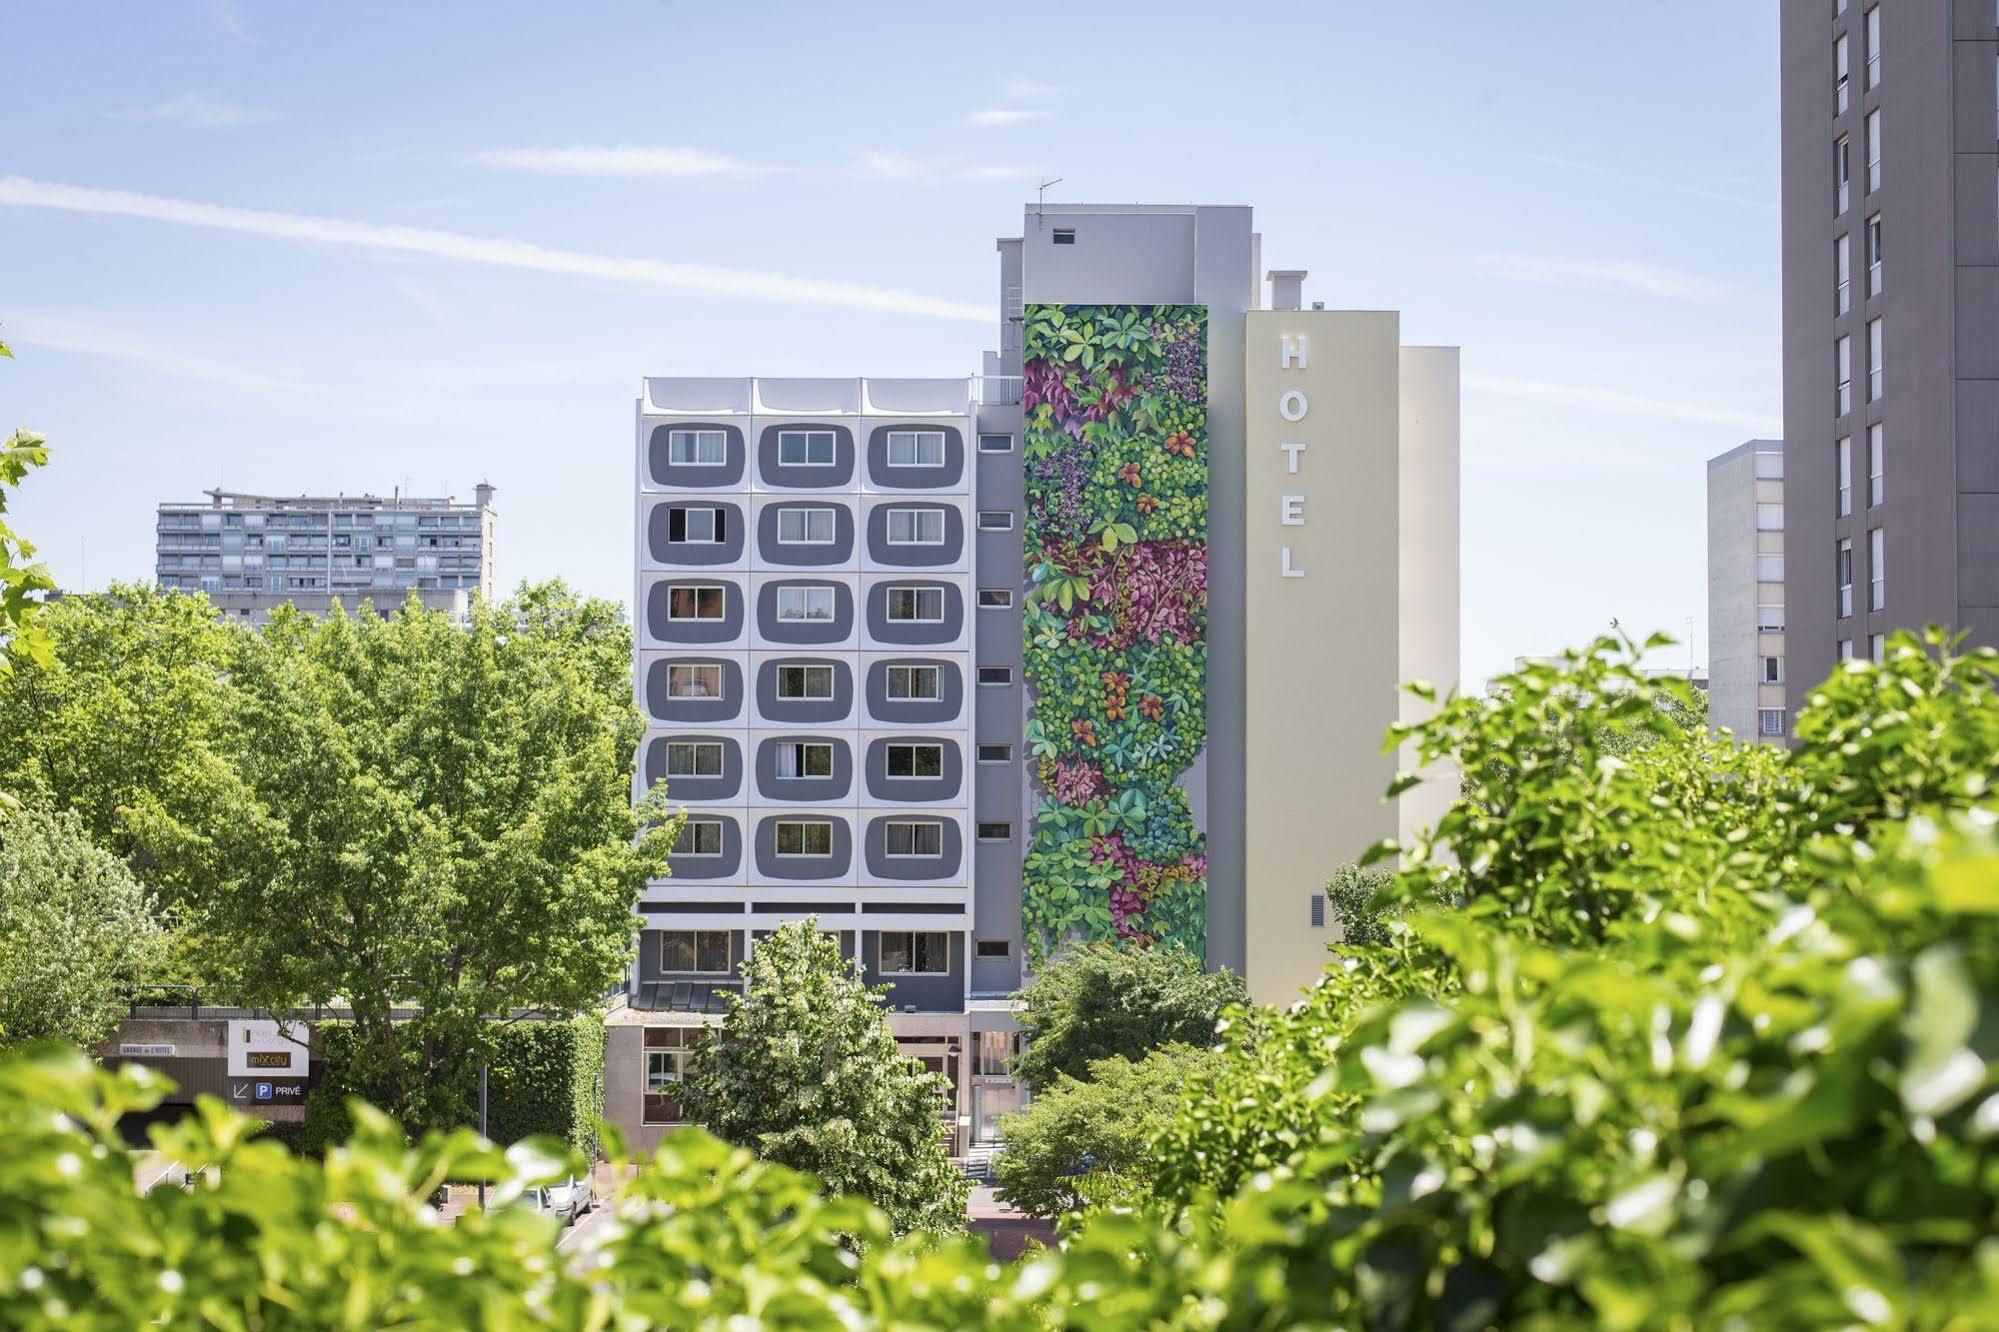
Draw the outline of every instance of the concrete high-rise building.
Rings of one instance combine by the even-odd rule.
[[[642,894],[638,962],[607,1047],[607,1112],[644,1144],[680,1115],[673,1086],[759,935],[811,914],[887,993],[891,1029],[957,1086],[958,1144],[984,1143],[1023,1096],[1008,1074],[1015,1029],[1009,998],[1040,960],[1072,939],[1186,948],[1244,975],[1258,997],[1283,1003],[1318,975],[1336,931],[1322,888],[1337,867],[1442,806],[1448,781],[1383,802],[1400,763],[1380,750],[1409,678],[1454,686],[1458,659],[1458,362],[1455,348],[1403,348],[1397,314],[1301,308],[1302,271],[1263,272],[1249,207],[1050,205],[1027,208],[1021,235],[999,240],[999,343],[977,375],[955,380],[646,378],[637,407],[635,689],[650,726],[639,760],[638,789],[660,779],[691,818],[667,877]]]
[[[1789,734],[1786,694],[1786,613],[1785,452],[1782,440],[1751,440],[1707,461],[1709,722],[1741,738],[1780,742]]]
[[[1787,489],[1787,689],[1792,714],[1840,658],[1877,653],[1887,631],[1934,622],[1969,630],[1977,643],[1999,643],[1999,130],[1999,15],[1987,0],[1784,0],[1781,17],[1783,336]]]
[[[205,592],[224,617],[261,626],[275,607],[288,603],[309,614],[325,613],[336,599],[352,610],[368,600],[384,613],[399,608],[413,591],[425,607],[463,617],[475,592],[492,597],[497,513],[492,501],[495,488],[482,482],[469,506],[450,499],[375,496],[293,497],[262,496],[210,490],[207,504],[165,503],[158,506],[156,579],[163,589]]]

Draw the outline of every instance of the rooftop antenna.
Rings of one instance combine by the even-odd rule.
[[[1037,224],[1041,225],[1041,219],[1045,206],[1045,194],[1047,189],[1056,184],[1062,183],[1062,178],[1052,178],[1041,181],[1037,189],[1037,203],[1036,208]]]

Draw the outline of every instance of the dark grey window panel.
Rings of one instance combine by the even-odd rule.
[[[961,715],[964,701],[963,673],[955,662],[933,658],[902,657],[874,662],[869,667],[866,686],[868,709],[872,716],[889,725],[935,725],[955,720]],[[888,696],[889,667],[935,667],[938,676],[937,701],[893,699]]]
[[[845,583],[811,579],[788,579],[780,582],[764,581],[758,592],[757,631],[766,641],[789,645],[819,645],[842,642],[852,635],[855,622],[854,597],[852,587]],[[834,589],[834,613],[832,619],[823,621],[783,621],[778,618],[778,590],[785,587]]]
[[[662,780],[666,781],[669,798],[678,801],[707,801],[728,799],[737,795],[741,789],[743,776],[743,757],[739,743],[732,737],[711,733],[694,732],[653,738],[646,745],[644,772],[647,789]],[[722,773],[718,776],[670,775],[667,771],[668,746],[677,741],[720,745],[722,753]]]
[[[922,975],[902,974],[884,975],[879,972],[879,941],[877,932],[864,930],[860,948],[864,981],[871,986],[885,984],[890,988],[882,1001],[891,1009],[910,1007],[929,1012],[961,1012],[964,1006],[965,946],[962,932],[952,930],[950,970],[946,973]],[[884,905],[882,909],[921,914],[921,908]],[[957,911],[963,908],[947,907],[939,910]]]
[[[763,662],[760,668],[757,683],[758,710],[764,719],[781,724],[798,725],[829,724],[844,721],[853,711],[854,685],[849,665],[843,660],[798,656]],[[831,666],[833,675],[833,697],[829,699],[782,699],[777,694],[779,668],[788,665]]]
[[[850,914],[854,904],[849,901],[813,901],[809,902],[754,902],[751,907],[754,912],[762,914],[777,914],[793,916]],[[766,937],[770,931],[758,931],[758,938]],[[851,949],[845,949],[845,953],[851,956]]]
[[[932,903],[895,901],[891,902],[862,904],[862,914],[904,915],[952,915],[961,914],[966,910],[963,903]]]
[[[952,504],[926,503],[915,496],[905,500],[884,501],[870,510],[867,520],[867,546],[869,557],[875,564],[886,567],[915,568],[951,566],[963,559],[965,536],[965,522],[963,512]],[[938,544],[891,544],[887,538],[889,513],[895,509],[940,508],[943,514],[943,541]]]
[[[743,431],[739,426],[724,423],[690,421],[656,426],[648,437],[648,474],[653,484],[709,490],[730,488],[739,485],[743,480],[746,458],[746,449]],[[721,465],[670,464],[670,436],[674,430],[718,430],[725,433],[725,460]]]
[[[855,526],[853,510],[849,506],[806,499],[771,501],[761,511],[758,518],[757,549],[760,559],[768,563],[810,567],[849,565],[853,559]],[[778,541],[779,515],[784,509],[831,510],[835,515],[834,540],[829,543],[787,543]]]
[[[690,817],[696,820],[710,820],[722,824],[722,853],[718,855],[687,855],[676,853],[668,857],[670,877],[674,880],[689,881],[724,879],[738,874],[742,861],[742,829],[734,817],[698,813]]]
[[[871,431],[868,444],[868,474],[876,487],[906,489],[937,489],[961,485],[965,474],[965,451],[963,435],[956,428],[922,423],[880,426]],[[888,437],[890,433],[905,431],[941,432],[944,436],[944,461],[940,467],[892,466],[888,464]]]
[[[642,914],[653,915],[738,913],[743,912],[743,904],[739,901],[719,901],[678,900],[674,901],[642,904],[639,909]]]
[[[948,738],[924,735],[899,735],[870,741],[865,761],[867,790],[876,799],[895,802],[937,802],[955,799],[963,790],[963,756],[958,743]],[[890,745],[935,744],[941,749],[941,775],[934,778],[887,778],[887,758]]]
[[[963,860],[962,832],[956,820],[911,816],[875,817],[868,822],[864,834],[864,863],[870,876],[896,880],[930,880],[948,878],[960,873]],[[940,825],[940,848],[937,856],[892,856],[887,853],[887,828],[890,823],[935,823]]]
[[[707,644],[732,642],[742,636],[744,621],[744,600],[741,587],[733,583],[695,577],[666,579],[653,583],[647,592],[646,620],[649,636],[655,641],[665,643]],[[669,615],[673,588],[722,587],[724,616],[719,620],[674,620]]]
[[[800,817],[777,814],[763,817],[758,823],[755,835],[755,866],[760,878],[778,881],[809,881],[841,877],[850,872],[853,859],[853,836],[851,827],[846,819],[839,817],[828,819],[805,816],[807,821],[831,822],[831,856],[778,856],[776,852],[776,832],[778,823],[800,821]]]
[[[798,734],[764,739],[759,743],[755,764],[757,790],[766,798],[806,803],[825,804],[841,801],[851,793],[853,782],[853,754],[847,740],[822,735]],[[832,774],[826,777],[781,777],[777,775],[780,746],[797,743],[826,744],[832,749]]]
[[[650,981],[670,977],[683,978],[696,983],[703,981],[711,982],[737,975],[744,958],[745,933],[739,928],[712,932],[729,934],[729,972],[670,972],[662,969],[662,935],[675,932],[670,925],[642,930],[638,950],[637,971],[640,981]]]
[[[818,489],[851,488],[855,473],[855,446],[852,431],[844,425],[800,421],[765,427],[759,436],[758,455],[759,474],[764,484],[771,486]],[[782,432],[792,430],[832,431],[835,436],[834,463],[830,466],[788,466],[779,462],[779,437]]]
[[[654,563],[682,566],[713,566],[733,564],[741,560],[744,547],[745,529],[743,510],[738,504],[721,501],[700,501],[662,498],[653,503],[647,518],[647,549]],[[690,509],[719,509],[723,511],[723,539],[719,542],[672,542],[669,537],[674,526],[673,512]]]
[[[654,659],[648,667],[645,694],[650,715],[662,722],[709,723],[732,720],[743,713],[744,685],[741,665],[737,661],[716,657],[676,656],[670,659]],[[719,698],[673,698],[669,696],[669,665],[717,665],[721,667],[722,693]]]
[[[955,643],[963,636],[965,611],[963,590],[954,583],[912,578],[874,584],[867,592],[867,632],[876,643],[897,646],[925,646]],[[888,593],[891,588],[935,588],[943,590],[943,614],[940,622],[891,621],[888,617]]]

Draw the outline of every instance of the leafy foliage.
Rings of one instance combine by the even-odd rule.
[[[1221,1058],[1217,1052],[1174,1043],[1154,1050],[1135,1062],[1120,1055],[1092,1062],[1083,1081],[1063,1074],[1002,1126],[1003,1150],[995,1162],[999,1198],[1023,1212],[1051,1219],[1084,1209],[1141,1205],[1147,1201],[1158,1165],[1158,1143],[1179,1112],[1186,1089],[1200,1076],[1213,1074]]]
[[[899,1050],[879,1000],[888,987],[871,990],[862,982],[858,963],[841,958],[838,944],[809,919],[788,924],[758,942],[744,967],[744,992],[735,996],[722,1026],[710,1032],[693,1057],[680,1097],[690,1119],[765,1160],[812,1172],[834,1190],[869,1199],[884,1211],[898,1231],[922,1228],[944,1233],[962,1227],[969,1183],[949,1160],[938,1115],[951,1104],[952,1088]]]
[[[1052,1089],[1062,1077],[1087,1081],[1096,1062],[1118,1057],[1137,1061],[1151,1051],[1171,1044],[1204,1047],[1214,1044],[1218,1021],[1228,1009],[1247,1003],[1247,988],[1233,972],[1206,972],[1198,956],[1178,946],[1129,951],[1101,944],[1074,946],[1036,974],[1033,983],[1017,995],[1017,1018],[1026,1045],[1013,1064],[1015,1076],[1036,1089]]]
[[[147,895],[118,858],[94,846],[73,814],[51,814],[32,806],[0,809],[0,1046],[53,1038],[93,1047],[102,1042],[124,1015],[126,987],[152,970],[162,948]]]
[[[1201,306],[1037,306],[1027,310],[1024,352],[1027,588],[1023,603],[1026,677],[1033,693],[1026,735],[1041,793],[1023,869],[1023,914],[1031,960],[1038,961],[1072,939],[1144,945],[1163,940],[1202,952],[1206,933],[1206,845],[1176,778],[1197,759],[1206,742],[1206,314]]]
[[[31,619],[40,611],[41,595],[55,591],[55,584],[43,565],[32,562],[36,548],[12,530],[5,519],[8,489],[18,487],[31,469],[45,465],[49,457],[44,436],[19,428],[0,446],[0,678],[12,671],[12,656],[18,654],[44,664],[51,654],[48,634]],[[0,356],[13,356],[6,344],[0,343]]]

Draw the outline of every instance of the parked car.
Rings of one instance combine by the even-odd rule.
[[[566,1224],[574,1223],[593,1203],[592,1185],[588,1178],[571,1176],[557,1184],[531,1187],[524,1190],[512,1205],[526,1208],[552,1217]]]

